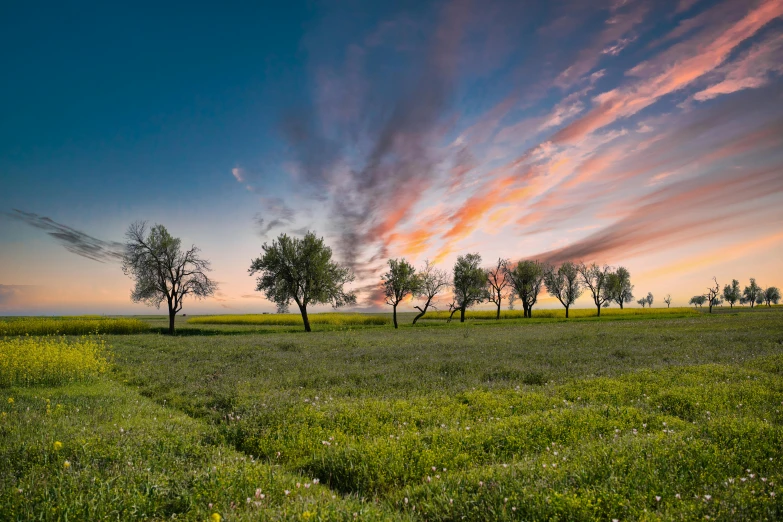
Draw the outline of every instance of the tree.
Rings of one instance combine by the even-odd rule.
[[[648,303],[646,297],[645,297],[638,299],[636,302],[644,308]]]
[[[607,294],[611,300],[616,301],[622,310],[624,303],[631,303],[634,297],[632,292],[634,287],[631,283],[629,271],[624,267],[618,267],[617,270],[609,274],[607,286],[608,290]]]
[[[762,293],[762,289],[756,282],[755,278],[750,278],[750,285],[745,287],[743,291],[743,298],[745,302],[750,304],[751,308],[756,304],[759,297]]]
[[[262,256],[252,261],[249,271],[250,276],[261,273],[257,280],[257,291],[263,291],[269,300],[275,302],[278,308],[287,307],[292,299],[297,304],[303,319],[305,331],[310,333],[311,329],[307,313],[307,305],[331,303],[334,308],[357,302],[355,294],[346,292],[343,287],[354,280],[354,276],[350,269],[332,261],[332,251],[324,242],[323,238],[319,238],[309,230],[302,240],[282,234],[270,245],[264,244]]]
[[[447,273],[443,270],[435,269],[433,265],[426,259],[425,265],[419,273],[420,284],[418,290],[414,293],[414,297],[425,300],[424,307],[416,306],[415,308],[420,311],[414,319],[412,324],[415,324],[426,312],[430,306],[435,307],[432,303],[433,299],[445,288],[449,285],[450,282]]]
[[[694,296],[690,299],[689,304],[696,306],[702,307],[706,300],[705,296],[703,295],[696,295],[698,296]]]
[[[780,290],[776,287],[769,287],[764,290],[763,294],[764,300],[769,308],[773,302],[776,306],[781,299],[781,295]]]
[[[608,291],[609,275],[611,271],[610,267],[606,266],[600,267],[595,263],[588,265],[581,263],[577,266],[582,279],[582,283],[590,290],[594,303],[597,309],[597,314],[600,318],[600,313],[603,303],[609,299]]]
[[[407,296],[418,292],[420,282],[417,275],[414,267],[404,259],[388,259],[389,271],[382,275],[386,303],[393,307],[393,319],[394,329],[398,328],[397,315],[397,305]]]
[[[665,298],[662,300],[667,304],[667,308],[669,308],[671,304],[672,300],[671,295],[669,294],[667,294]]]
[[[705,297],[708,303],[709,309],[709,313],[712,313],[713,306],[717,306],[719,304],[720,294],[720,287],[715,277],[712,278],[715,284],[714,288],[709,286],[707,294],[706,293]]]
[[[725,301],[730,303],[730,308],[733,308],[734,303],[740,300],[742,296],[741,294],[739,282],[735,279],[733,279],[731,285],[725,285],[723,289],[723,297]]]
[[[560,265],[556,270],[552,266],[545,272],[544,279],[544,283],[549,294],[558,299],[565,308],[567,319],[569,316],[569,307],[582,295],[582,289],[577,265],[569,261]]]
[[[654,297],[652,293],[650,292],[648,292],[648,293],[645,299],[646,299],[648,306],[651,308],[654,301]]]
[[[507,290],[509,283],[507,276],[508,260],[499,258],[495,267],[486,270],[487,282],[487,297],[489,301],[495,303],[497,307],[496,320],[500,319],[501,304],[503,299],[507,296]]]
[[[466,309],[485,300],[488,296],[486,291],[487,279],[486,272],[480,267],[481,257],[478,253],[471,253],[464,256],[459,256],[454,266],[453,284],[455,297],[456,302],[460,311],[460,322],[464,322]]]
[[[515,296],[521,300],[524,312],[523,315],[528,318],[532,317],[532,309],[542,288],[543,282],[548,269],[545,265],[537,261],[524,260],[519,262],[512,268],[507,268],[506,277],[512,286]]]
[[[135,286],[131,294],[132,302],[142,302],[149,306],[159,307],[162,302],[167,302],[169,317],[169,334],[175,334],[175,316],[182,309],[184,298],[190,294],[198,299],[212,296],[217,289],[217,284],[205,274],[211,270],[210,263],[199,256],[200,250],[194,245],[186,251],[181,250],[181,239],[172,237],[164,226],[157,224],[148,230],[146,222],[141,221],[131,224],[126,234],[127,241],[122,262],[123,273],[135,280]]]

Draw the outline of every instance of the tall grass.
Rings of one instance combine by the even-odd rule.
[[[25,386],[41,384],[54,385],[83,380],[99,375],[108,369],[108,362],[106,358],[106,349],[104,341],[92,338],[84,337],[76,341],[69,341],[63,337],[30,337],[26,336],[0,340],[0,386]]]
[[[601,310],[601,317],[613,317],[624,316],[628,317],[641,316],[678,316],[699,315],[698,311],[692,308],[682,307],[674,308],[606,308]],[[543,318],[548,319],[565,318],[565,308],[553,309],[537,309],[533,308],[532,318]],[[467,310],[465,319],[476,320],[496,320],[496,310]],[[569,309],[569,318],[588,318],[597,316],[596,308]],[[501,310],[501,319],[520,319],[524,317],[523,310]],[[439,320],[445,320],[449,318],[450,312],[446,311],[434,311],[426,314],[422,319]],[[456,312],[453,318],[458,319],[460,312]]]
[[[76,335],[99,334],[132,334],[145,332],[149,330],[149,325],[141,320],[129,318],[103,318],[99,316],[75,316],[73,317],[25,317],[0,320],[0,336],[39,335]]]
[[[300,326],[304,324],[300,314],[247,314],[245,315],[223,315],[191,317],[186,321],[190,324],[242,325],[257,325]],[[352,325],[383,325],[390,324],[390,319],[384,316],[355,313],[320,313],[309,315],[309,322],[313,325],[347,326]]]

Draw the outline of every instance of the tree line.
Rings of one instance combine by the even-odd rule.
[[[627,268],[567,261],[556,266],[534,260],[511,261],[501,258],[489,268],[483,268],[480,253],[470,253],[458,257],[450,273],[436,268],[428,261],[418,270],[404,258],[387,260],[388,270],[380,277],[385,302],[392,307],[394,328],[398,328],[397,306],[410,296],[423,302],[414,307],[418,312],[413,321],[413,325],[432,309],[437,296],[451,288],[453,298],[449,306],[449,322],[457,311],[464,323],[466,310],[479,303],[488,302],[495,304],[499,320],[503,301],[507,300],[511,309],[520,300],[525,318],[531,318],[540,293],[545,291],[561,303],[568,319],[569,309],[582,294],[589,294],[600,317],[601,309],[616,303],[621,308],[634,299],[630,273]],[[355,279],[349,268],[332,260],[332,250],[313,232],[308,232],[301,239],[282,234],[269,244],[263,244],[261,256],[250,261],[249,275],[256,276],[256,289],[276,304],[279,313],[287,312],[292,301],[298,306],[306,331],[311,331],[308,315],[308,305],[329,304],[336,308],[357,303],[355,293],[344,288]],[[211,270],[210,263],[201,257],[196,246],[183,251],[180,239],[172,237],[162,224],[149,228],[144,221],[129,226],[122,271],[136,281],[130,299],[160,308],[165,301],[169,314],[169,332],[174,333],[175,316],[182,308],[184,298],[189,295],[199,299],[214,295],[219,285],[206,274]],[[720,295],[717,283],[703,296],[695,296],[690,302],[700,306],[707,302],[711,308],[724,299],[732,305],[736,302],[756,304],[780,301],[780,291],[773,287],[763,290],[751,278],[751,284],[739,295],[739,284],[735,279]],[[643,306],[652,306],[654,299],[652,292],[635,302]],[[672,297],[668,294],[663,301],[670,307]]]
[[[765,288],[758,285],[755,278],[750,278],[750,283],[740,291],[740,282],[734,278],[731,283],[724,286],[721,294],[718,291],[719,286],[716,282],[716,288],[711,288],[708,294],[694,296],[690,299],[689,304],[700,307],[707,303],[710,308],[728,303],[731,309],[737,302],[741,305],[748,305],[752,308],[756,305],[761,305],[765,304],[768,306],[779,303],[781,299],[781,292],[779,288],[772,286]]]

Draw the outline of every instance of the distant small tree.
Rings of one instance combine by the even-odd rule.
[[[508,294],[509,281],[507,275],[508,260],[499,258],[495,266],[486,270],[487,282],[487,292],[488,300],[497,306],[496,320],[500,320],[501,305],[502,301]]]
[[[508,304],[508,310],[513,311],[515,308],[515,303],[518,298],[517,297],[516,295],[512,290],[509,295]]]
[[[723,289],[723,298],[730,304],[730,308],[733,308],[734,303],[739,302],[742,296],[739,281],[733,278],[731,285],[725,285]]]
[[[654,301],[654,297],[652,293],[650,292],[648,292],[648,293],[645,299],[646,299],[648,306],[651,308]]]
[[[610,273],[608,276],[607,288],[610,299],[614,301],[623,309],[623,304],[632,302],[634,297],[632,292],[634,287],[631,283],[629,271],[624,267],[618,267],[615,271]]]
[[[582,295],[582,289],[578,267],[573,262],[567,261],[562,264],[556,269],[549,267],[544,274],[544,283],[549,294],[558,299],[565,308],[566,318],[569,318],[569,307]]]
[[[132,223],[126,234],[127,241],[122,262],[123,273],[135,280],[135,286],[131,294],[132,302],[140,302],[159,308],[161,303],[165,301],[168,307],[169,321],[169,334],[175,334],[175,316],[182,309],[184,299],[188,294],[200,299],[212,296],[217,289],[217,283],[206,275],[211,269],[208,261],[200,257],[198,248],[194,245],[188,250],[182,251],[180,239],[172,237],[164,226],[159,224],[148,229],[145,221]]]
[[[706,300],[705,296],[703,295],[696,295],[698,296],[694,296],[690,299],[689,304],[696,306],[702,307]]]
[[[517,263],[512,267],[508,267],[506,277],[513,289],[513,293],[521,300],[524,311],[523,315],[528,318],[532,317],[532,309],[536,302],[541,290],[548,267],[537,261],[525,260]]]
[[[414,319],[412,324],[416,324],[419,319],[424,316],[430,306],[435,307],[433,303],[434,298],[447,287],[450,283],[447,273],[443,270],[436,269],[427,259],[424,266],[419,272],[420,285],[414,297],[425,300],[424,306],[414,306],[419,312]]]
[[[780,290],[776,287],[769,287],[764,290],[763,294],[764,300],[769,308],[773,302],[776,306],[781,299],[781,294]]]
[[[646,297],[645,297],[638,299],[636,302],[644,308],[648,303]]]
[[[582,283],[590,292],[595,305],[597,309],[597,314],[600,318],[601,306],[610,298],[609,293],[609,275],[611,272],[611,268],[605,265],[601,267],[594,263],[590,265],[586,265],[581,263],[577,266],[582,279]]]
[[[417,275],[414,267],[404,259],[388,259],[389,270],[382,275],[386,303],[393,307],[393,319],[394,329],[398,328],[397,315],[397,306],[401,302],[409,295],[415,294],[419,289],[420,281]]]
[[[669,294],[667,294],[665,298],[664,296],[663,302],[667,304],[667,308],[669,308],[671,304],[672,300],[671,295]]]
[[[464,322],[466,309],[487,299],[487,276],[485,271],[480,267],[481,257],[478,253],[471,253],[463,256],[459,256],[455,264],[454,269],[453,283],[455,298],[458,304],[460,312],[460,322]]]
[[[713,278],[715,285],[714,287],[709,287],[707,293],[705,297],[708,303],[709,309],[709,313],[711,313],[713,307],[719,305],[720,293],[720,287],[715,276]]]
[[[305,332],[311,331],[307,310],[309,304],[331,304],[335,308],[356,302],[355,293],[344,291],[344,285],[353,281],[354,276],[350,269],[332,260],[332,251],[324,242],[323,238],[318,238],[314,232],[308,231],[302,239],[294,238],[282,233],[271,245],[262,245],[263,255],[252,261],[249,271],[250,276],[261,273],[257,280],[257,291],[263,291],[268,299],[277,305],[278,309],[287,307],[292,299],[297,304],[303,319]]]
[[[750,304],[752,308],[757,302],[759,297],[762,293],[762,289],[756,282],[755,278],[750,278],[750,284],[744,288],[742,296],[745,302]]]

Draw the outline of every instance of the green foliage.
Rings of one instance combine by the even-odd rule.
[[[640,318],[644,317],[667,318],[687,316],[699,316],[698,312],[686,307],[676,307],[667,309],[629,308],[625,309],[613,308],[604,308],[601,312],[601,318],[611,320],[626,318]],[[496,320],[495,310],[468,310],[466,314],[466,320],[481,321]],[[564,309],[541,309],[536,312],[535,319],[562,319],[566,318]],[[596,309],[569,309],[569,318],[578,319],[597,318]],[[501,314],[501,320],[518,319],[525,317],[523,310],[503,310]],[[446,311],[429,312],[426,320],[446,320],[450,314]]]
[[[764,301],[769,307],[773,303],[777,305],[781,299],[781,295],[780,290],[776,287],[769,287],[765,289],[763,295]]]
[[[397,306],[406,297],[410,295],[417,294],[421,288],[422,282],[416,272],[415,268],[404,259],[388,259],[389,270],[381,276],[386,303],[393,307],[393,319],[394,327],[398,328],[397,317]]]
[[[0,321],[0,336],[41,335],[77,335],[100,334],[134,334],[149,331],[149,324],[138,319],[126,318],[105,318],[98,316],[74,316],[72,317],[30,317],[8,318]]]
[[[763,302],[763,291],[761,287],[757,284],[755,278],[750,278],[750,284],[744,288],[742,296],[740,302],[744,304],[748,304],[752,307]]]
[[[582,295],[582,285],[579,278],[579,266],[572,262],[568,261],[561,264],[556,270],[551,267],[544,273],[544,283],[549,294],[557,299],[565,307],[565,317],[569,317],[569,307]]]
[[[453,273],[453,280],[454,294],[456,302],[461,311],[461,320],[464,320],[464,314],[466,309],[487,299],[487,293],[486,289],[487,281],[487,273],[480,267],[481,257],[478,253],[470,253],[463,256],[459,256],[454,266]]]
[[[303,326],[302,316],[298,314],[246,314],[239,315],[194,316],[187,319],[188,324],[240,325],[269,325],[292,326]],[[337,326],[358,325],[384,325],[391,324],[389,318],[382,315],[372,315],[356,313],[318,313],[308,315],[310,323],[316,325],[333,325]]]
[[[633,301],[633,290],[634,286],[631,283],[631,278],[630,273],[626,268],[621,266],[614,271],[609,273],[607,283],[607,295],[611,301],[615,302],[622,308],[625,303],[629,303]]]
[[[737,302],[741,299],[742,295],[740,290],[740,286],[739,281],[733,278],[731,285],[725,285],[723,291],[723,297],[725,301],[729,303],[731,307]]]
[[[519,262],[507,271],[507,277],[513,289],[516,296],[522,301],[523,309],[523,315],[527,317],[531,317],[533,308],[542,289],[545,275],[550,268],[537,261],[524,260]]]

